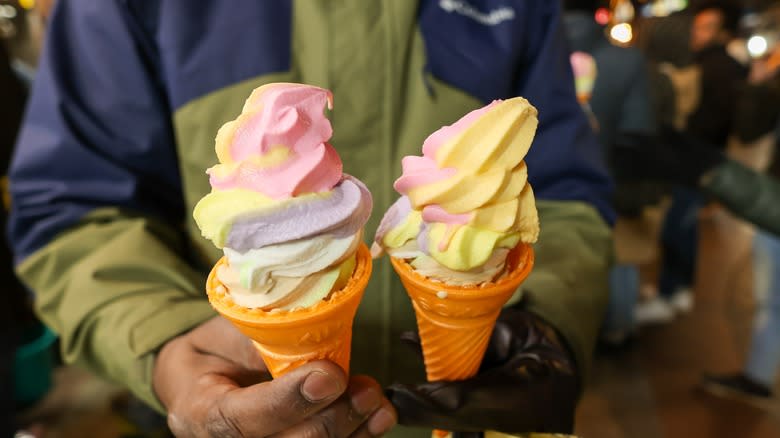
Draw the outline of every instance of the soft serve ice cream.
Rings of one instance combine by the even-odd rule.
[[[332,108],[332,94],[327,90],[307,85],[278,83],[261,86],[251,94],[238,118],[225,124],[216,135],[216,152],[219,164],[207,170],[213,190],[196,205],[193,215],[203,235],[224,251],[227,263],[219,267],[216,274],[233,301],[240,306],[265,310],[291,310],[313,306],[346,284],[355,266],[355,253],[362,238],[362,230],[372,208],[371,194],[360,181],[342,172],[342,163],[334,148],[328,142],[332,135],[331,124],[324,114],[325,107]]]
[[[579,102],[584,104],[589,102],[591,98],[598,72],[597,66],[594,58],[588,53],[578,51],[571,54],[570,61],[575,79],[575,88],[577,96]]]
[[[452,125],[443,127],[428,137],[423,144],[423,156],[407,156],[402,160],[403,174],[393,185],[402,196],[386,213],[377,231],[375,251],[386,250],[392,257],[408,260],[417,273],[434,280],[461,286],[475,285],[496,280],[504,274],[507,253],[518,244],[535,242],[539,233],[539,221],[524,159],[531,145],[537,126],[537,110],[522,97],[506,100],[498,100],[480,109],[471,112]]]

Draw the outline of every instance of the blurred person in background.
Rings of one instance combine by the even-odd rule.
[[[14,390],[12,370],[14,354],[19,341],[22,326],[29,323],[30,316],[26,292],[14,275],[11,254],[4,235],[0,242],[0,281],[3,303],[0,307],[0,436],[13,436],[15,404],[13,397]],[[7,201],[7,179],[5,175],[22,116],[26,94],[25,88],[11,68],[11,61],[2,40],[0,40],[0,163],[3,173],[1,182],[3,201]],[[7,210],[7,203],[3,202],[0,212],[0,224],[5,226]]]
[[[740,16],[740,9],[727,3],[710,2],[700,7],[694,18],[691,30],[690,46],[694,56],[694,61],[701,70],[699,106],[689,117],[686,129],[693,135],[703,141],[725,150],[728,138],[732,131],[735,114],[735,106],[740,88],[747,76],[748,70],[728,53],[727,47],[737,33]]]
[[[612,174],[618,183],[614,206],[620,215],[615,228],[617,259],[610,275],[610,301],[602,330],[602,339],[610,344],[622,344],[634,330],[634,310],[639,294],[639,272],[637,266],[626,261],[631,258],[630,251],[621,251],[621,238],[633,239],[630,229],[624,222],[640,215],[642,205],[650,202],[643,198],[644,192],[636,185],[621,184],[625,176],[611,158],[616,148],[650,147],[646,141],[633,141],[655,136],[657,127],[650,95],[646,63],[643,55],[637,48],[617,47],[606,38],[605,27],[594,21],[597,9],[609,6],[608,2],[597,0],[564,0],[564,22],[568,41],[573,52],[572,62],[579,89],[583,83],[588,90],[578,90],[578,94],[586,112],[590,112],[595,119],[592,125],[604,148],[604,152]],[[618,138],[623,144],[617,146]]]
[[[684,130],[689,116],[698,107],[700,72],[693,62],[693,56],[688,45],[679,41],[690,41],[691,23],[692,19],[691,14],[683,10],[664,17],[643,18],[636,43],[645,55],[650,67],[650,89],[656,117],[659,125],[672,126],[679,130]]]
[[[704,375],[700,386],[712,394],[761,404],[773,396],[772,391],[780,364],[780,159],[775,153],[769,176],[726,156],[724,151],[687,133],[666,129],[662,134],[668,141],[661,142],[656,150],[650,152],[639,150],[632,156],[625,155],[621,165],[636,174],[638,178],[672,181],[700,192],[723,205],[738,216],[756,225],[759,229],[754,237],[753,258],[754,293],[756,297],[756,313],[753,323],[753,332],[747,359],[741,371],[720,375]],[[767,55],[752,62],[748,83],[741,87],[735,103],[734,136],[744,148],[759,147],[767,141],[777,145],[780,135],[780,48],[776,48]]]
[[[673,127],[679,130],[684,129],[689,116],[698,105],[699,69],[693,64],[691,51],[687,44],[679,44],[690,39],[691,14],[685,11],[679,11],[664,17],[643,18],[638,26],[637,45],[646,57],[648,64],[648,77],[650,85],[650,94],[659,134]],[[662,252],[667,249],[661,238],[663,229],[669,229],[665,219],[670,206],[666,195],[672,193],[673,181],[643,180],[634,168],[620,164],[616,164],[625,180],[623,186],[636,187],[646,193],[641,214],[637,220],[618,222],[615,234],[620,234],[619,226],[624,223],[632,225],[632,252],[639,256],[636,261],[640,266],[651,267],[661,263],[661,278],[668,278],[670,272],[675,272],[676,265],[664,268]],[[679,310],[672,306],[670,299],[659,295],[659,278],[644,277],[640,290],[640,299],[634,314],[637,326],[671,321]],[[634,147],[616,147],[613,160],[617,163],[633,160],[635,156],[657,148],[663,136],[644,139],[648,144],[639,151]],[[641,139],[633,138],[627,144],[641,142]]]
[[[705,375],[702,381],[702,387],[716,395],[746,399],[750,401],[762,401],[772,396],[772,391],[780,364],[780,234],[774,226],[780,226],[780,214],[772,214],[763,229],[758,229],[753,240],[753,284],[756,301],[756,314],[753,325],[753,333],[746,363],[741,371],[722,375]],[[773,178],[780,178],[780,158],[776,152],[780,133],[780,46],[774,46],[767,54],[752,62],[747,84],[741,91],[738,102],[735,121],[735,136],[739,148],[758,148],[767,142],[773,146],[774,151],[769,173]],[[762,204],[772,203],[780,210],[780,194],[777,190],[777,184],[763,183],[767,188],[757,184],[740,184],[739,180],[725,181],[745,191],[744,196],[735,198],[745,210],[759,210]],[[774,22],[774,32],[780,32],[780,20]],[[780,17],[780,8],[774,12]],[[775,188],[774,192],[769,193],[771,187]]]
[[[718,150],[725,150],[728,138],[733,129],[735,106],[740,88],[748,71],[727,53],[726,47],[734,37],[738,26],[740,10],[728,3],[708,2],[697,8],[691,26],[689,44],[698,73],[696,82],[687,82],[687,86],[697,86],[698,92],[692,93],[697,100],[697,104],[684,123],[677,123],[668,129],[682,129],[692,137]],[[662,322],[670,320],[678,312],[689,312],[693,305],[693,295],[691,289],[694,277],[698,247],[698,228],[699,214],[705,202],[699,192],[682,186],[674,189],[671,204],[664,220],[661,232],[662,263],[658,286],[658,295],[645,303],[638,309],[638,319],[645,322]],[[664,136],[661,141],[671,141],[674,137]]]
[[[656,134],[656,123],[652,108],[647,77],[647,66],[643,55],[638,49],[619,47],[611,44],[605,33],[605,27],[595,22],[594,15],[597,9],[609,5],[602,0],[564,0],[565,9],[564,22],[568,42],[573,52],[583,52],[592,56],[596,64],[597,71],[589,104],[598,121],[597,135],[603,146],[607,158],[610,156],[618,135],[634,134],[647,136]],[[613,173],[620,170],[612,168]]]

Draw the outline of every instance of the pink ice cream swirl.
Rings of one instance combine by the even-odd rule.
[[[217,272],[217,278],[224,284],[236,304],[250,308],[287,310],[311,306],[327,297],[334,288],[344,286],[339,282],[362,240],[362,229],[370,214],[372,203],[370,192],[361,181],[343,173],[342,161],[329,141],[333,132],[330,121],[325,117],[325,107],[332,109],[333,97],[329,90],[304,84],[275,83],[262,86],[253,91],[237,118],[224,124],[217,134],[215,150],[220,163],[207,170],[212,188],[195,206],[193,215],[203,235],[224,251],[228,263]]]
[[[224,125],[217,136],[217,153],[220,163],[208,170],[211,185],[215,190],[244,189],[256,191],[274,199],[281,200],[307,193],[330,191],[342,179],[342,163],[334,148],[328,142],[332,135],[332,126],[323,113],[325,106],[332,110],[332,95],[329,90],[301,84],[271,84],[256,89],[245,104],[241,115],[235,120]]]
[[[402,159],[403,174],[394,183],[394,189],[403,195],[408,195],[412,189],[430,184],[450,178],[458,171],[454,168],[440,168],[436,161],[436,152],[449,140],[467,129],[499,103],[499,101],[495,101],[485,107],[472,111],[451,125],[445,126],[432,133],[423,143],[423,156],[407,156]],[[451,225],[460,225],[468,223],[471,218],[471,214],[452,214],[435,204],[424,206],[422,212],[424,221],[429,223],[434,222],[445,223]]]

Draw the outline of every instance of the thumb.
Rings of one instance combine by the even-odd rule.
[[[347,377],[341,368],[329,361],[322,360],[306,364],[276,379],[243,388],[237,388],[227,393],[220,403],[220,412],[226,423],[243,436],[266,436],[286,429],[301,422],[326,407],[343,393],[347,387]]]

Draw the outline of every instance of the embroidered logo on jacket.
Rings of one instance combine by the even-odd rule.
[[[480,11],[465,0],[439,0],[439,7],[449,13],[453,12],[470,18],[484,25],[495,26],[504,21],[515,19],[515,11],[510,7],[501,7],[486,13]]]

